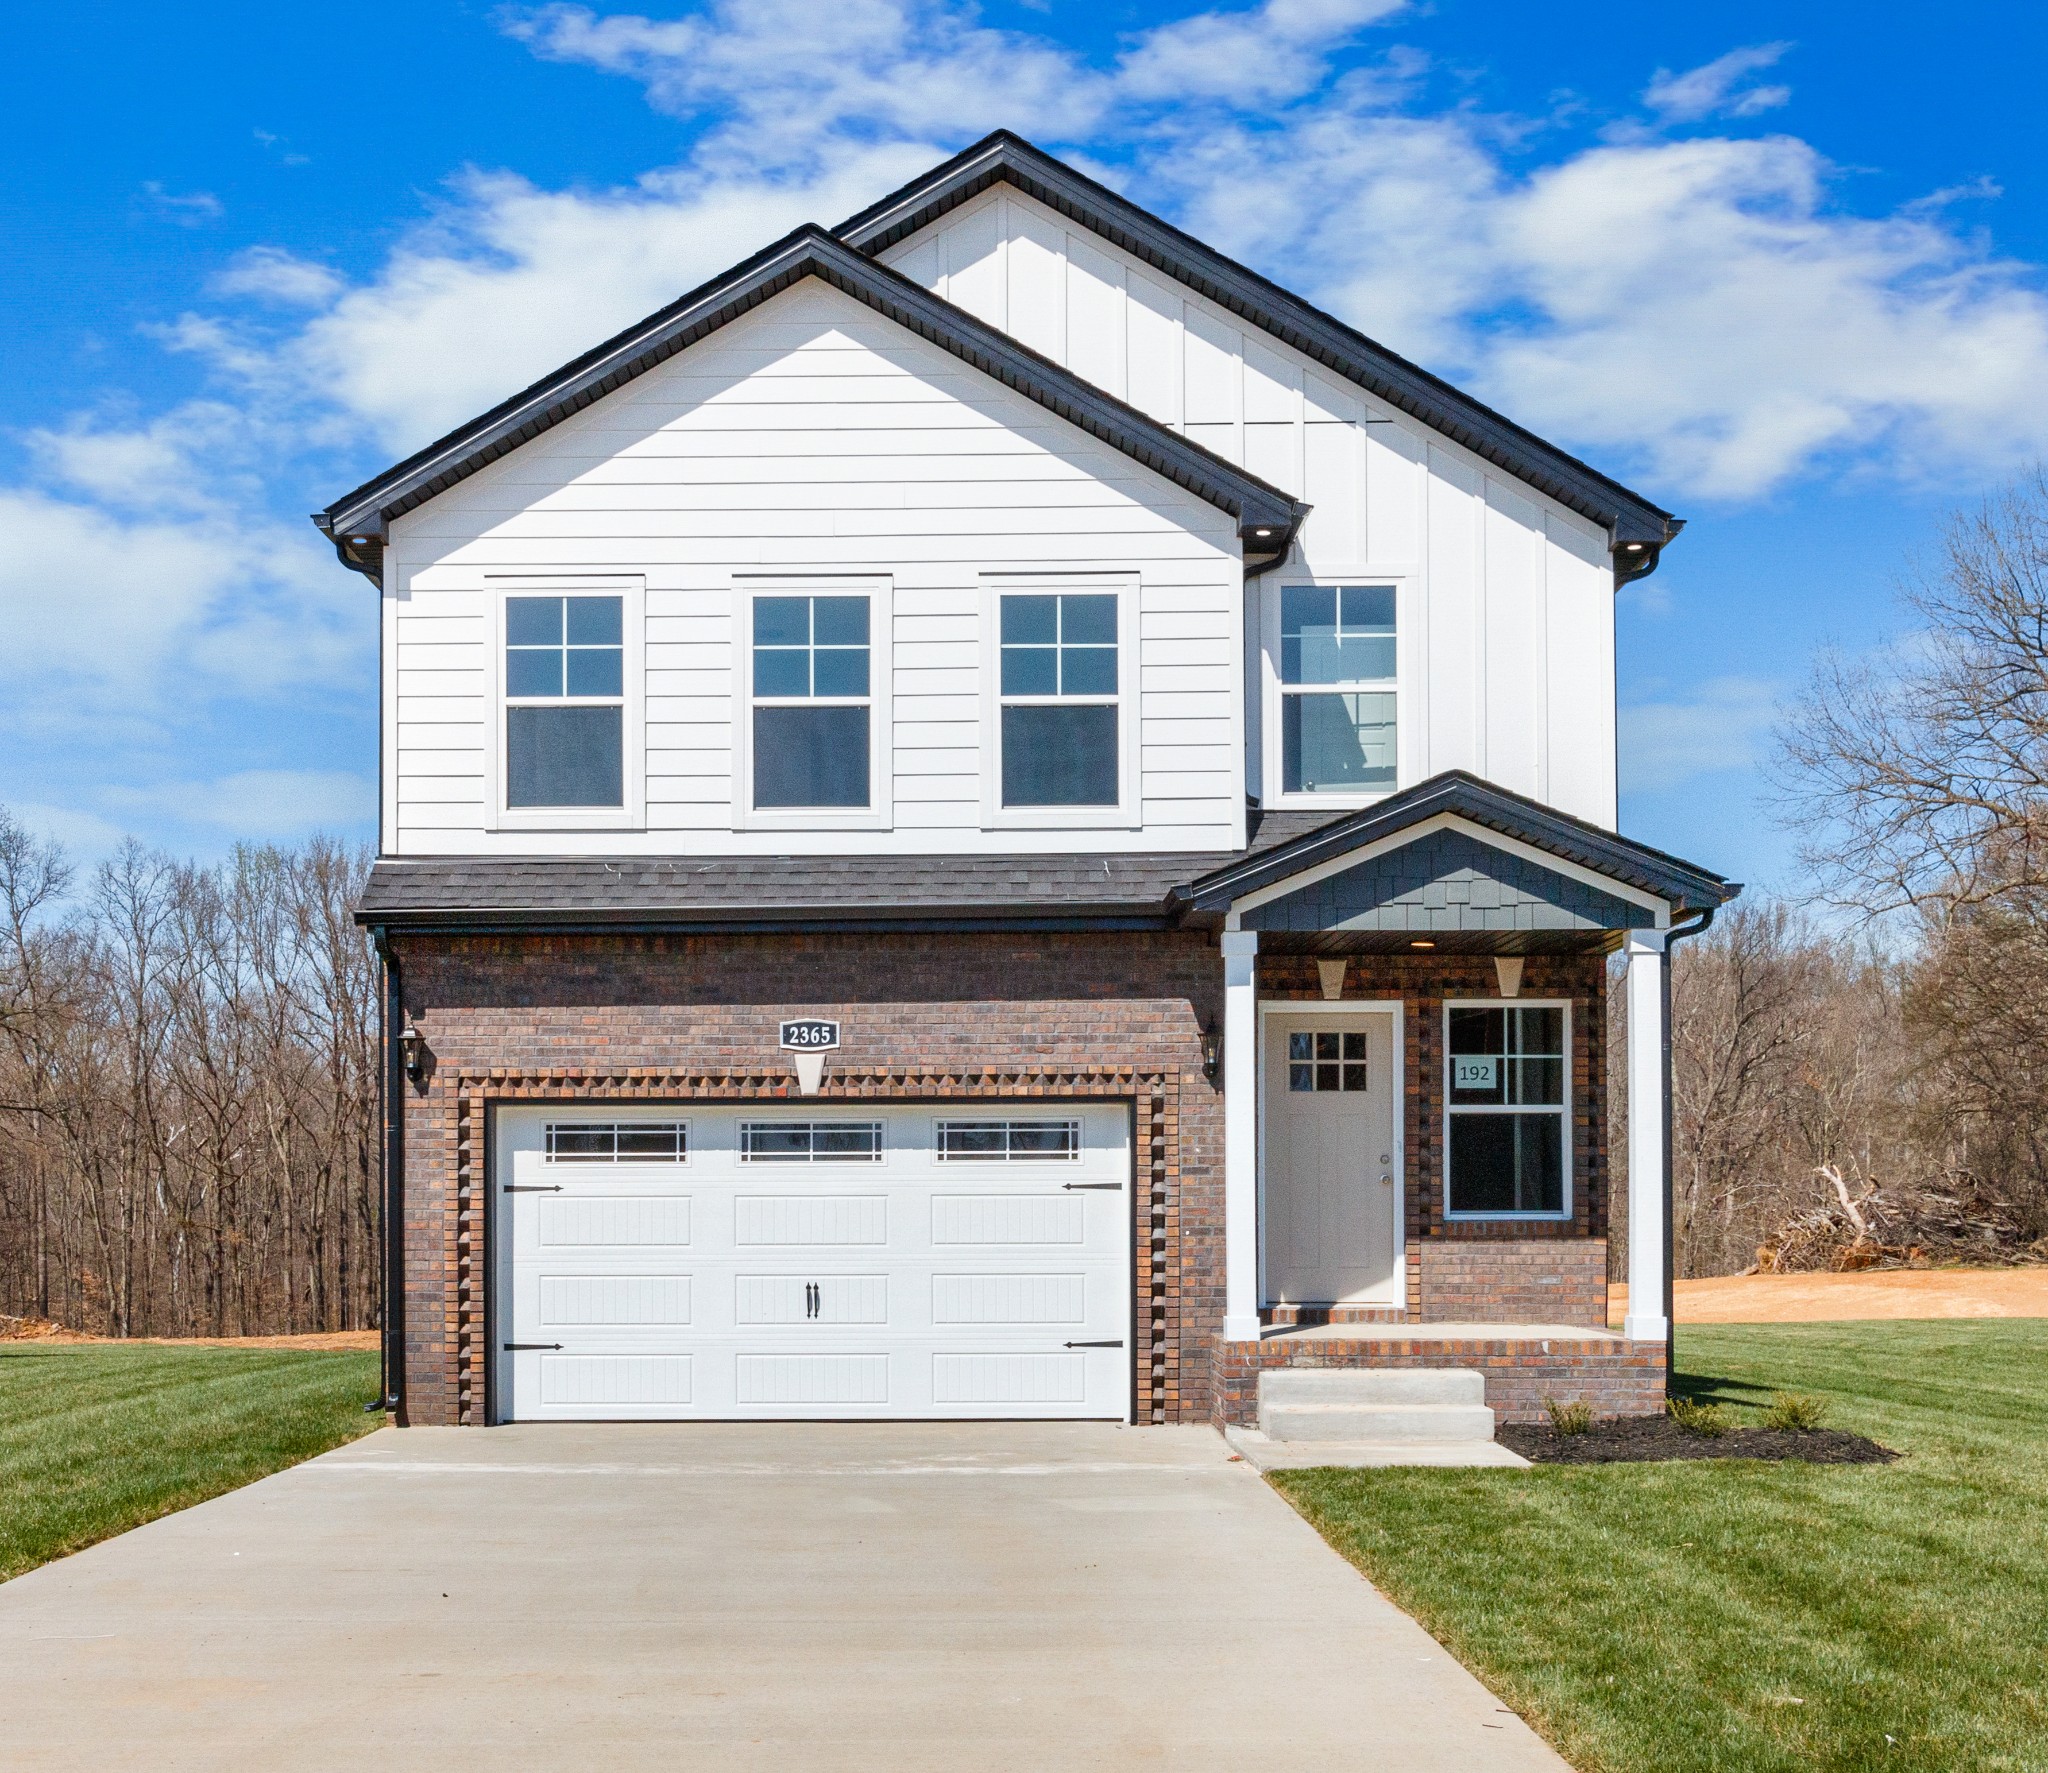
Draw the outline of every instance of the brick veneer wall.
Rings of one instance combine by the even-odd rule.
[[[1613,1338],[1527,1340],[1517,1339],[1343,1341],[1335,1339],[1295,1341],[1282,1336],[1257,1343],[1220,1342],[1216,1370],[1216,1422],[1252,1426],[1258,1422],[1258,1375],[1273,1368],[1454,1368],[1482,1372],[1487,1401],[1501,1421],[1528,1422],[1544,1419],[1544,1399],[1589,1402],[1598,1416],[1661,1414],[1665,1406],[1665,1351],[1662,1342],[1628,1342]]]
[[[1513,1322],[1605,1328],[1607,1316],[1606,1239],[1514,1239],[1431,1239],[1422,1244],[1417,1265],[1418,1322]]]
[[[1221,971],[1212,941],[1199,933],[845,934],[790,936],[396,937],[405,1006],[432,1054],[424,1084],[409,1093],[405,1114],[406,1422],[453,1423],[485,1420],[484,1117],[490,1102],[582,1098],[753,1100],[796,1094],[793,1068],[777,1046],[778,1020],[809,1015],[840,1020],[843,1046],[828,1062],[823,1099],[1090,1095],[1128,1097],[1137,1115],[1135,1396],[1140,1420],[1207,1420],[1211,1412],[1210,1357],[1222,1310],[1222,1098],[1202,1074],[1201,1028],[1220,1017]]]
[[[431,1059],[405,1106],[406,1420],[428,1424],[485,1420],[485,1119],[492,1102],[559,1099],[734,1100],[793,1095],[794,1072],[776,1044],[779,1019],[815,1015],[841,1021],[843,1046],[827,1065],[825,1099],[1089,1095],[1129,1098],[1136,1116],[1134,1399],[1140,1420],[1208,1421],[1216,1401],[1211,1369],[1222,1312],[1222,1099],[1201,1070],[1201,1028],[1221,1022],[1221,966],[1211,939],[1199,933],[913,934],[873,933],[760,936],[395,937],[407,1014],[423,1034]],[[1599,956],[1528,958],[1523,996],[1569,998],[1573,1005],[1573,1219],[1555,1225],[1446,1223],[1441,1210],[1442,1004],[1446,996],[1496,997],[1495,970],[1485,957],[1353,956],[1345,996],[1405,1002],[1406,1300],[1406,1318],[1602,1323],[1606,1189],[1603,964]],[[1312,958],[1261,955],[1261,996],[1322,1000]]]

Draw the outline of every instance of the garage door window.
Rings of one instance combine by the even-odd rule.
[[[879,1161],[881,1154],[881,1124],[874,1122],[777,1122],[743,1124],[740,1156],[747,1162]]]
[[[948,1121],[939,1123],[937,1155],[947,1161],[1077,1160],[1081,1150],[1079,1122],[1074,1120],[1040,1121]]]
[[[688,1123],[551,1123],[546,1127],[545,1147],[548,1160],[555,1163],[686,1162],[688,1154]]]

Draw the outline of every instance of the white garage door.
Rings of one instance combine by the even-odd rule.
[[[496,1118],[496,1413],[500,1419],[859,1417],[1127,1417],[1129,1394],[1129,1116],[1123,1104],[1031,1104],[1027,1112],[978,1112],[935,1105],[502,1109]]]

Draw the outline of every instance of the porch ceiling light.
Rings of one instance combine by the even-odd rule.
[[[1433,940],[1423,939],[1411,940],[1411,948],[1422,950],[1434,949],[1436,945]]]

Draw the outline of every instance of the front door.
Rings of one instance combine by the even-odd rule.
[[[1401,1189],[1394,1119],[1393,1016],[1389,1013],[1341,1014],[1304,1010],[1269,1017],[1265,1084],[1265,1274],[1268,1302],[1294,1304],[1401,1303],[1399,1222]]]

